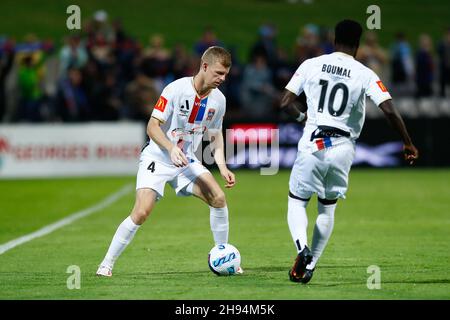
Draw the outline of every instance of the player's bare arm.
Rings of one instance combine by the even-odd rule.
[[[171,160],[175,166],[180,167],[186,166],[188,164],[188,160],[182,150],[171,142],[166,136],[162,130],[160,126],[161,122],[158,118],[151,117],[148,123],[147,132],[148,136],[160,146],[167,150],[169,152]]]
[[[297,95],[286,89],[285,89],[282,96],[280,104],[280,108],[292,117],[296,119],[297,121],[302,122],[306,120],[306,113],[307,108],[305,103],[300,102],[297,96]]]
[[[212,150],[214,157],[216,163],[222,176],[226,182],[225,188],[230,188],[234,186],[236,181],[235,180],[235,175],[227,168],[224,153],[224,142],[223,135],[221,130],[215,130],[209,132],[209,136],[211,143]]]
[[[394,107],[391,98],[381,103],[379,107],[383,112],[385,116],[389,122],[400,135],[403,141],[404,145],[403,151],[405,160],[410,164],[412,164],[419,158],[419,153],[417,149],[413,144],[402,118],[398,112]]]

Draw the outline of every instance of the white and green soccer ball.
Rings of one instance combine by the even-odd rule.
[[[213,247],[210,251],[208,257],[208,263],[211,271],[217,275],[232,275],[237,273],[240,267],[241,261],[241,257],[240,253],[236,247],[230,244],[221,244]]]

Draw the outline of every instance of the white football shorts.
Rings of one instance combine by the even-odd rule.
[[[355,146],[353,142],[349,141],[348,142],[320,150],[312,153],[299,151],[290,176],[289,187],[291,193],[303,199],[308,199],[315,193],[322,199],[335,200],[333,199],[344,198],[348,187],[348,177],[355,153]]]
[[[137,175],[136,190],[143,188],[149,188],[154,190],[157,194],[157,199],[163,198],[164,192],[165,184],[169,183],[178,196],[188,196],[192,195],[192,186],[195,182],[196,178],[204,173],[209,173],[209,170],[197,161],[189,163],[186,167],[179,167],[157,160],[150,156],[141,156]]]

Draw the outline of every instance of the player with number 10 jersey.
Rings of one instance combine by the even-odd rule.
[[[353,143],[359,136],[365,119],[366,96],[370,98],[376,106],[391,98],[390,94],[377,75],[371,70],[356,60],[351,55],[341,52],[336,52],[307,60],[299,67],[285,88],[298,96],[303,90],[307,98],[307,119],[301,145],[306,147],[310,144],[313,150],[318,145],[311,144],[311,133],[322,125],[339,129],[346,133]]]
[[[418,152],[412,142],[401,117],[392,105],[390,94],[376,74],[355,59],[362,31],[360,24],[351,20],[343,20],[335,26],[335,52],[304,61],[299,67],[287,85],[280,106],[299,121],[303,121],[306,107],[307,118],[303,135],[298,144],[298,154],[291,173],[289,184],[288,211],[288,224],[297,253],[294,265],[289,272],[290,281],[305,283],[310,281],[318,261],[327,243],[333,229],[336,204],[339,198],[345,198],[348,185],[348,176],[355,153],[355,143],[363,127],[365,116],[365,101],[368,96],[381,110],[403,139],[405,159],[412,164],[418,156]],[[311,251],[307,245],[307,219],[306,208],[313,193],[318,195],[318,214],[314,230]],[[300,105],[296,99],[303,91],[306,96],[306,106]]]

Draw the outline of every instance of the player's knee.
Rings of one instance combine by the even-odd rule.
[[[226,201],[225,194],[221,191],[215,194],[211,197],[209,205],[216,208],[222,208],[226,206]]]
[[[140,225],[141,224],[145,222],[148,217],[150,213],[150,210],[146,210],[142,208],[135,208],[132,213],[132,219],[135,223]]]

